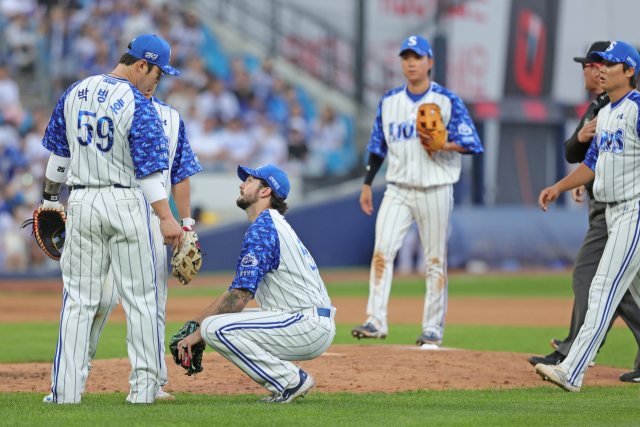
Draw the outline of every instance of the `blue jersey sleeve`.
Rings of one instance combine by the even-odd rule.
[[[193,152],[187,139],[184,123],[180,116],[180,121],[178,138],[176,152],[173,162],[171,172],[171,183],[174,185],[188,177],[202,170],[201,166],[196,155]]]
[[[129,144],[136,178],[142,178],[154,172],[169,169],[169,160],[168,145],[164,133],[163,127],[157,112],[151,101],[147,100],[138,89],[132,86],[132,90],[134,94],[135,108],[129,135]]]
[[[370,138],[367,148],[368,151],[377,155],[385,159],[388,149],[383,130],[382,117],[382,106],[384,99],[384,97],[381,101],[377,110],[376,117]]]
[[[591,144],[585,156],[585,160],[582,162],[586,165],[593,171],[595,172],[595,168],[599,154],[599,150],[597,138],[597,133],[592,140]]]
[[[268,272],[272,270],[276,270],[279,266],[280,258],[280,243],[278,234],[274,223],[268,210],[261,213],[256,220],[249,228],[245,236],[241,253],[238,260],[236,275],[229,289],[246,289],[255,294],[261,281]]]
[[[447,128],[449,134],[448,139],[466,150],[471,154],[483,153],[483,148],[481,142],[474,124],[465,105],[459,97],[449,91],[449,97],[452,103],[451,119]]]
[[[69,87],[62,96],[56,105],[46,129],[44,137],[41,144],[50,151],[59,156],[69,158],[70,156],[70,151],[66,133],[66,120],[64,115],[65,103],[69,93],[82,81],[78,81]]]

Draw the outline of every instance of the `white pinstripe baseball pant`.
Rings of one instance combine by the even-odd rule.
[[[168,383],[168,377],[165,358],[165,346],[166,312],[168,281],[168,270],[166,261],[167,257],[166,248],[164,244],[164,239],[160,230],[160,221],[156,214],[152,212],[151,217],[151,224],[152,234],[156,258],[156,268],[158,299],[158,325],[160,340],[161,362],[160,377],[160,385],[163,386]],[[90,362],[95,358],[99,339],[106,325],[109,316],[118,304],[120,297],[113,279],[113,274],[112,269],[110,269],[104,284],[102,292],[102,298],[99,304],[90,333],[89,344],[89,361]],[[91,363],[88,363],[85,378],[85,382],[92,367]]]
[[[453,186],[449,184],[424,188],[388,184],[377,216],[375,245],[370,275],[370,291],[367,309],[367,322],[371,322],[383,333],[387,334],[387,309],[393,276],[393,265],[396,255],[411,224],[416,220],[423,248],[426,271],[426,288],[425,305],[422,324],[423,332],[434,332],[442,340],[447,303],[447,278],[446,261],[450,219],[453,206]]]
[[[270,391],[280,393],[299,375],[299,369],[291,361],[311,360],[321,355],[330,345],[335,335],[335,323],[331,318],[308,314],[259,311],[245,311],[240,313],[224,314],[206,318],[201,324],[201,334],[205,342],[226,358],[237,366],[255,381]],[[311,313],[316,309],[308,309]]]
[[[110,267],[127,316],[127,341],[129,358],[133,368],[129,379],[133,403],[152,403],[159,387],[160,356],[159,345],[158,308],[154,252],[152,246],[149,207],[139,189],[125,189],[109,187],[72,190],[69,200],[65,247],[61,259],[61,265],[64,284],[64,294],[60,320],[60,327],[52,374],[52,390],[54,403],[79,403],[82,399],[80,394],[86,378],[86,367],[89,361],[89,335],[102,295],[103,286]]]
[[[626,291],[631,287],[631,294],[640,306],[640,279],[637,274],[640,269],[640,198],[606,207],[606,218],[609,235],[603,254],[589,291],[589,302],[585,320],[564,361],[560,364],[564,369],[570,382],[577,387],[581,387],[584,375],[590,362],[594,360],[601,343],[606,334],[608,326],[615,311]]]

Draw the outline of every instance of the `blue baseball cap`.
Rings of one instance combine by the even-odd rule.
[[[177,76],[181,73],[171,66],[169,64],[171,49],[168,43],[156,35],[141,35],[132,40],[131,45],[131,49],[126,49],[125,52],[135,57],[136,58],[145,60],[149,63],[157,65],[163,72],[173,76]]]
[[[411,50],[421,56],[427,56],[431,58],[433,57],[433,52],[431,47],[428,41],[424,38],[416,35],[412,35],[403,41],[400,52],[400,56],[405,50]]]
[[[237,172],[239,177],[242,181],[245,181],[249,175],[266,180],[269,185],[276,194],[281,198],[286,199],[290,190],[290,184],[286,173],[274,165],[268,164],[254,170],[240,165],[239,164]]]
[[[633,67],[637,74],[640,70],[639,63],[640,65],[640,55],[636,49],[629,44],[622,41],[613,41],[604,52],[595,51],[590,53],[591,60],[600,61],[603,59],[617,63],[626,63],[629,67]]]

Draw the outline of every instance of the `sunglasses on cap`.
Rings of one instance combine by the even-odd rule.
[[[600,63],[596,63],[595,62],[591,63],[582,63],[582,66],[583,70],[587,68],[593,66],[600,67],[604,64]]]

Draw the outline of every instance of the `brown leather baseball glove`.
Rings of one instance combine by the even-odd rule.
[[[32,234],[35,238],[40,248],[44,251],[46,255],[56,261],[59,261],[62,253],[61,251],[65,240],[65,232],[66,216],[62,206],[58,204],[60,209],[50,208],[44,208],[42,204],[33,212],[33,218],[23,222],[20,228],[24,228],[30,225],[33,227]]]
[[[199,271],[202,264],[202,253],[199,246],[197,234],[189,227],[183,227],[183,232],[184,240],[181,248],[176,248],[173,253],[171,263],[173,270],[173,276],[178,278],[180,282],[184,285],[188,284]]]
[[[440,150],[448,140],[448,132],[445,128],[441,114],[440,107],[433,103],[420,105],[417,116],[417,129],[430,135],[433,141],[429,146],[421,137],[421,142],[423,146],[427,151],[430,157],[432,157],[432,153]]]

